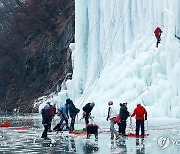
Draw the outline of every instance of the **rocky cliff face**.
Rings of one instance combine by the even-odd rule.
[[[0,31],[0,99],[0,111],[11,111],[15,109],[18,109],[23,112],[31,112],[32,108],[32,101],[42,95],[47,95],[51,92],[56,90],[55,84],[61,84],[67,73],[72,72],[71,61],[71,52],[68,45],[74,40],[74,1],[70,0],[59,0],[55,1],[41,0],[43,1],[30,0],[27,2],[22,2],[18,0],[10,0],[8,1],[2,1],[0,10],[2,15],[0,19],[1,28]]]

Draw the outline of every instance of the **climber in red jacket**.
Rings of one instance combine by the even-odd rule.
[[[163,31],[158,27],[157,27],[154,32],[155,36],[157,40],[156,48],[157,46],[158,48],[158,42],[159,44],[161,40],[160,36],[161,38],[161,34]]]
[[[139,129],[141,125],[141,134],[143,138],[144,136],[144,120],[147,120],[147,113],[146,109],[142,106],[141,105],[140,101],[139,103],[138,101],[137,106],[134,111],[132,115],[130,116],[132,117],[136,115],[136,137],[140,136],[139,135]]]

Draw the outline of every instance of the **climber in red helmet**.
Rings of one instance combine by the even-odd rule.
[[[157,47],[158,49],[158,42],[159,44],[161,40],[160,36],[161,38],[161,34],[163,31],[158,27],[157,27],[154,32],[155,36],[157,40],[156,48]]]

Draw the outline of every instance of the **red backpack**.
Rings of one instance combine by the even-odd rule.
[[[120,124],[121,120],[120,122],[120,114],[118,114],[117,113],[116,118],[115,120],[117,124]]]
[[[52,105],[50,108],[50,117],[51,117],[55,116],[56,110],[56,108]]]

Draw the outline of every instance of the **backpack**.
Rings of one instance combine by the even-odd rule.
[[[115,120],[117,124],[120,124],[121,120],[120,119],[120,114],[118,114],[117,113],[116,118]]]
[[[50,116],[53,117],[55,116],[56,109],[55,106],[51,105],[53,106],[50,106]]]

